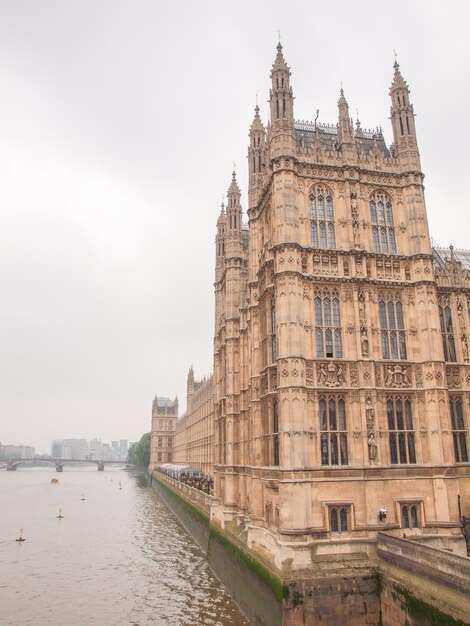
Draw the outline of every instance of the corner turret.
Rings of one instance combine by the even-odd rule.
[[[398,61],[394,62],[394,76],[390,91],[392,103],[390,114],[392,125],[394,140],[393,151],[399,162],[406,171],[420,171],[421,167],[415,129],[413,105],[410,102],[409,96],[410,92],[407,84],[400,72]]]

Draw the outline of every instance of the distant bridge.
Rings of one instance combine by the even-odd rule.
[[[134,467],[133,465],[125,463],[124,461],[84,460],[56,459],[26,458],[28,459],[12,459],[8,461],[0,461],[0,465],[6,465],[7,471],[16,471],[17,467],[24,464],[37,463],[44,463],[50,465],[55,466],[56,472],[62,472],[64,465],[88,465],[93,464],[97,465],[98,471],[103,471],[105,465],[126,465],[126,467]]]

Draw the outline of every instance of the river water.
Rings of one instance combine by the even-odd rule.
[[[147,486],[145,478],[117,469],[100,472],[92,466],[84,468],[65,467],[62,475],[48,468],[20,468],[15,472],[0,471],[0,622],[2,626],[119,626],[123,625],[186,626],[244,626],[248,624],[211,570],[202,551],[157,494]],[[20,527],[24,528],[24,543],[15,542]],[[51,484],[51,478],[58,478],[59,484]],[[64,519],[57,519],[61,507]]]

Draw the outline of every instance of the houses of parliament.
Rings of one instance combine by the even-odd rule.
[[[371,132],[352,122],[345,93],[340,91],[336,123],[296,122],[291,74],[280,43],[271,72],[270,119],[265,125],[256,106],[249,134],[248,225],[244,225],[240,190],[234,173],[217,222],[215,244],[215,313],[213,374],[198,383],[189,371],[187,412],[176,421],[174,433],[162,435],[153,419],[151,469],[169,461],[194,466],[215,478],[211,522],[223,528],[235,524],[244,534],[246,545],[279,570],[303,570],[320,559],[372,554],[378,531],[413,539],[466,556],[465,516],[470,517],[469,425],[470,421],[470,252],[433,248],[428,228],[419,150],[409,88],[396,61],[390,91],[393,144],[388,147],[380,129]],[[168,435],[172,441],[163,454],[157,443]]]

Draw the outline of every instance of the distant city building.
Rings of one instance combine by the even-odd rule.
[[[151,446],[150,466],[153,470],[159,463],[173,462],[174,435],[178,413],[178,401],[176,397],[173,401],[169,398],[156,396],[153,402],[152,411]]]
[[[25,459],[34,458],[35,454],[35,448],[31,446],[21,445],[13,445],[9,444],[3,445],[0,442],[0,460],[4,460],[6,461],[16,459]]]
[[[91,439],[89,445],[86,439],[61,439],[52,441],[51,450],[51,457],[72,460],[91,460],[95,461],[99,460],[108,461],[125,462],[128,454],[128,440],[112,441],[111,444],[103,442],[99,439]]]
[[[51,448],[51,456],[54,458],[58,458],[72,460],[88,460],[89,448],[87,440],[83,439],[64,439],[62,440],[53,440]]]

